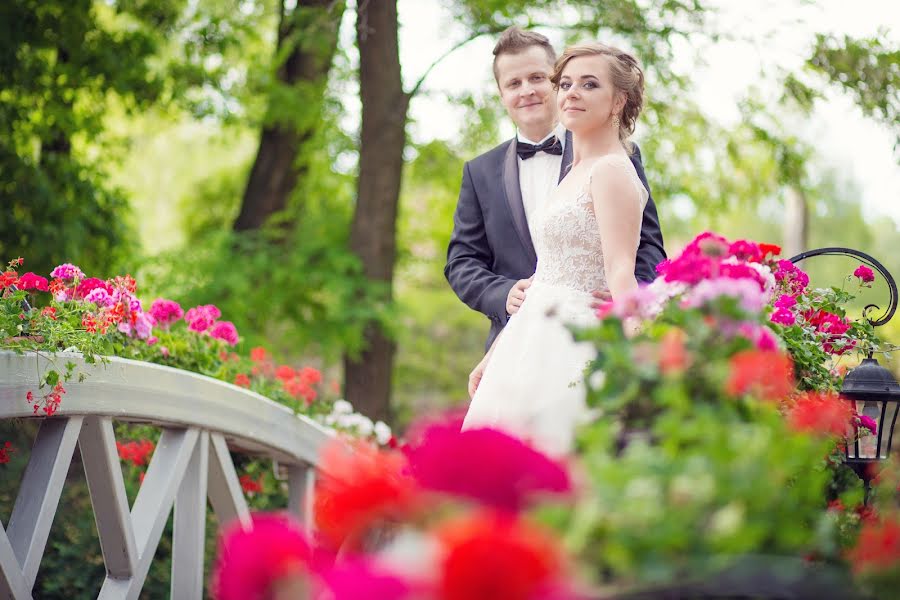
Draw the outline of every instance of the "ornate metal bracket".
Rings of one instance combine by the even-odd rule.
[[[825,247],[804,252],[788,259],[794,264],[811,257],[827,255],[839,255],[857,258],[870,267],[876,270],[884,279],[887,284],[889,293],[889,303],[883,315],[876,319],[869,317],[869,312],[873,310],[881,310],[880,305],[870,304],[864,307],[863,316],[875,327],[883,325],[890,321],[896,311],[898,304],[898,289],[896,281],[888,270],[875,258],[859,250],[841,247]]]

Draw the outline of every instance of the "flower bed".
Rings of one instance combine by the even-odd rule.
[[[459,432],[458,420],[414,426],[400,450],[327,448],[322,459],[335,476],[320,482],[317,492],[317,535],[309,539],[287,517],[258,515],[252,532],[233,530],[222,541],[214,582],[217,598],[247,598],[270,592],[277,598],[447,599],[730,596],[783,597],[789,593],[846,598],[862,590],[873,597],[893,598],[900,585],[900,513],[897,502],[900,466],[890,463],[876,477],[871,506],[864,506],[860,481],[842,464],[846,440],[872,435],[877,426],[836,396],[847,355],[878,343],[868,322],[849,320],[845,307],[853,295],[845,289],[811,290],[806,274],[788,261],[777,260],[778,248],[703,234],[661,269],[657,282],[600,310],[598,325],[573,333],[597,346],[597,357],[585,374],[591,404],[600,416],[578,432],[578,451],[566,462],[554,462],[516,439],[488,429]],[[860,268],[850,280],[869,286],[872,272]]]

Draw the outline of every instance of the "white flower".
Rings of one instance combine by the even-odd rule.
[[[604,371],[598,370],[592,373],[589,377],[588,382],[589,387],[593,390],[598,390],[602,388],[606,380],[606,376]]]
[[[378,445],[386,445],[392,437],[392,432],[390,427],[382,421],[377,421],[374,426],[374,432]]]
[[[332,409],[332,413],[336,415],[343,414],[353,414],[353,407],[350,403],[343,399],[339,399],[334,402]]]
[[[745,511],[742,505],[732,502],[715,512],[710,519],[710,531],[713,536],[720,537],[725,537],[730,536],[737,532],[743,523],[744,519]]]

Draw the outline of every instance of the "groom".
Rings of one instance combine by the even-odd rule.
[[[517,137],[466,163],[444,272],[454,292],[470,307],[486,315],[492,321],[487,343],[488,348],[512,315],[519,310],[537,262],[533,243],[533,217],[539,205],[546,201],[572,161],[571,135],[558,124],[555,92],[549,78],[557,57],[546,36],[512,27],[502,33],[494,49],[493,71],[502,103],[517,127]],[[651,197],[645,207],[635,273],[638,281],[648,282],[655,279],[655,266],[666,258],[655,204]],[[649,191],[638,148],[630,157],[642,182]],[[608,294],[595,290],[596,299],[608,298]]]

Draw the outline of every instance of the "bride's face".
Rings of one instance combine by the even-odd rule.
[[[624,103],[624,95],[612,85],[607,56],[601,55],[575,56],[566,64],[560,77],[557,95],[557,104],[562,124],[572,132],[593,130],[604,127],[611,127],[611,120],[613,116],[620,113]]]

